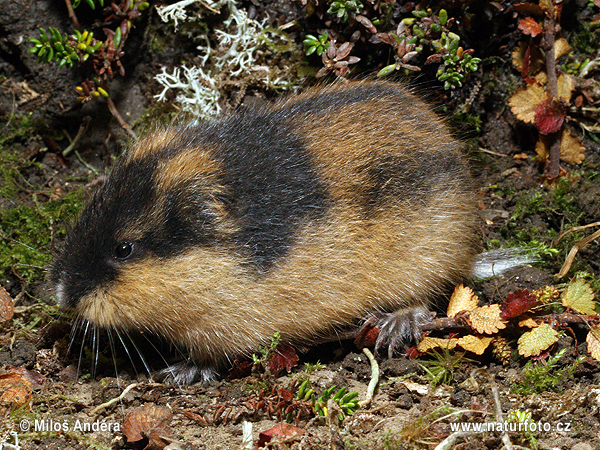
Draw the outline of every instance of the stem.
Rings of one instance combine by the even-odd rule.
[[[116,119],[124,130],[134,139],[137,139],[137,135],[135,133],[127,123],[122,117],[118,111],[114,103],[110,97],[106,97],[106,101],[108,106],[111,113]]]
[[[75,28],[76,29],[80,31],[81,27],[79,23],[73,8],[72,5],[71,0],[65,0],[66,6],[68,10],[68,14],[72,21]]]
[[[544,25],[545,33],[543,43],[543,48],[545,52],[545,57],[547,77],[547,93],[550,99],[551,103],[558,101],[558,88],[555,53],[555,37],[557,29],[555,18],[556,0],[552,0],[552,9],[545,12]],[[560,151],[562,130],[548,135],[551,144],[549,151],[549,160],[547,170],[547,175],[549,179],[554,179],[558,177],[560,172]]]

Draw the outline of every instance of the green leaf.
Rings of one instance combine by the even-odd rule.
[[[86,1],[91,8],[94,9],[95,9],[96,6],[95,5],[94,0],[86,0]]]

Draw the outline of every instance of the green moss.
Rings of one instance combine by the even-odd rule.
[[[0,210],[0,274],[5,279],[11,274],[29,283],[36,278],[42,278],[51,256],[50,245],[52,240],[63,236],[66,232],[64,224],[74,218],[82,205],[82,196],[79,192],[67,194],[58,199],[47,200],[52,197],[47,192],[47,186],[38,184],[40,180],[46,179],[43,165],[23,157],[22,153],[18,150],[24,142],[39,132],[41,125],[32,121],[32,116],[28,114],[20,117],[12,117],[1,127],[5,131],[0,139],[0,196],[3,206]]]
[[[78,191],[66,195],[59,200],[52,200],[42,203],[38,200],[37,195],[33,194],[34,206],[18,205],[0,211],[0,265],[3,277],[14,272],[29,283],[36,277],[40,277],[51,257],[50,244],[53,238],[64,236],[66,232],[65,226],[58,223],[65,222],[76,216],[82,205],[82,197]]]

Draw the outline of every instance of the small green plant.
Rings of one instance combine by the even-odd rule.
[[[315,53],[320,56],[325,52],[329,44],[329,36],[327,32],[326,32],[319,35],[318,37],[310,34],[307,35],[304,41],[305,51],[306,55],[308,56]]]
[[[276,331],[271,337],[269,345],[265,346],[259,345],[256,353],[252,354],[253,364],[254,366],[263,365],[267,362],[274,351],[275,351],[281,340],[280,331]]]
[[[87,64],[91,69],[94,75],[84,80],[80,86],[75,87],[80,102],[86,102],[92,99],[101,97],[105,98],[111,112],[127,132],[134,137],[136,136],[120,115],[110,98],[108,84],[115,74],[125,76],[125,70],[121,60],[125,56],[124,45],[135,19],[150,6],[148,2],[143,0],[110,0],[110,8],[103,9],[102,30],[106,37],[105,41],[96,38],[93,31],[87,30],[80,31],[80,26],[73,11],[72,17],[75,30],[73,34],[61,34],[58,29],[51,27],[47,30],[41,29],[38,37],[28,39],[33,46],[28,50],[38,57],[39,62],[49,63],[58,61],[60,67],[72,67],[76,64]],[[86,0],[87,4],[94,10],[97,2],[101,7],[105,4],[103,0]],[[80,0],[73,3],[74,9],[81,4]]]
[[[516,422],[524,425],[521,431],[523,435],[531,445],[534,450],[537,450],[539,447],[536,436],[534,434],[526,425],[533,422],[532,413],[529,411],[524,411],[518,410],[516,411],[512,411],[509,413],[508,420],[512,422]]]
[[[465,50],[460,44],[460,37],[449,29],[455,22],[454,18],[449,18],[446,9],[441,9],[436,15],[430,10],[421,10],[417,9],[412,12],[413,17],[403,19],[395,32],[388,33],[384,41],[392,45],[396,50],[395,63],[387,66],[380,70],[377,76],[382,77],[386,76],[397,70],[420,71],[420,67],[408,63],[427,50],[433,53],[427,57],[425,64],[436,63],[441,63],[436,74],[439,81],[443,83],[446,90],[460,87],[469,74],[477,70],[481,59],[472,56],[472,50]]]
[[[448,348],[440,348],[439,350],[433,349],[428,352],[434,358],[431,360],[424,361],[418,364],[425,372],[431,384],[432,388],[434,388],[442,384],[450,384],[454,378],[455,371],[465,362],[472,362],[472,360],[466,358],[464,353],[458,352],[452,353]]]
[[[529,361],[524,367],[523,372],[523,379],[515,385],[511,392],[522,395],[539,394],[551,390],[557,392],[561,391],[566,380],[572,377],[574,373],[585,358],[584,356],[578,357],[572,364],[559,368],[559,362],[566,352],[567,349],[563,349],[556,354],[549,357],[545,363]]]
[[[323,364],[318,361],[314,364],[306,362],[304,364],[304,372],[305,372],[310,375],[311,374],[318,371],[322,370],[326,368],[326,365]]]
[[[358,397],[358,392],[348,392],[345,387],[340,388],[334,393],[336,386],[332,386],[324,391],[320,397],[316,397],[313,390],[310,386],[310,382],[307,378],[299,387],[296,397],[297,400],[310,401],[314,411],[318,416],[325,417],[328,415],[327,403],[331,398],[340,408],[342,412],[337,417],[340,422],[347,416],[354,414],[359,408]]]
[[[330,0],[330,5],[327,11],[328,14],[334,14],[337,18],[343,22],[347,22],[348,19],[351,14],[356,14],[363,6],[361,2],[357,0]]]

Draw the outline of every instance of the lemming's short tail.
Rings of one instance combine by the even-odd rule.
[[[476,256],[471,275],[475,279],[482,279],[500,275],[508,270],[519,266],[533,263],[539,260],[535,255],[528,253],[525,249],[517,247],[509,249],[500,249],[484,252]]]

